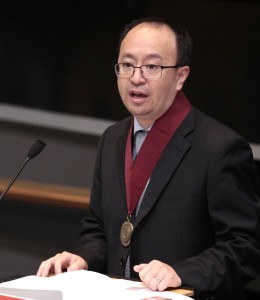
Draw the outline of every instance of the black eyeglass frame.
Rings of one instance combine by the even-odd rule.
[[[172,68],[178,68],[182,66],[178,64],[173,66],[164,66],[153,64],[148,64],[144,65],[137,67],[139,66],[133,66],[132,64],[128,64],[132,66],[133,68],[133,73],[130,77],[126,76],[120,76],[118,71],[117,73],[117,67],[119,70],[119,66],[126,63],[116,63],[114,66],[115,72],[118,77],[125,78],[131,78],[134,74],[135,69],[138,68],[141,70],[141,73],[144,78],[149,79],[160,79],[162,75],[162,71],[163,69]],[[153,66],[160,67],[161,69],[161,73],[160,77],[156,78],[148,78],[144,76],[142,69],[142,67],[146,67],[144,66]]]

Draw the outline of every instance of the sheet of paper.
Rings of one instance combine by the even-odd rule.
[[[9,288],[10,295],[22,296],[38,300],[87,300],[85,299],[98,300],[110,299],[117,300],[139,300],[158,296],[175,300],[183,300],[192,299],[192,298],[174,293],[175,292],[160,292],[152,291],[144,286],[141,282],[119,279],[113,279],[105,275],[90,271],[80,270],[78,271],[66,272],[55,276],[49,277],[28,276],[10,281],[0,284],[0,294],[4,292],[3,288]],[[47,295],[44,291],[56,293],[51,299],[52,295]],[[15,293],[19,290],[19,294]],[[59,291],[63,293],[58,294]]]

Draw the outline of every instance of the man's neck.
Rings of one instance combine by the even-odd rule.
[[[143,124],[140,123],[136,117],[134,117],[134,132],[138,131],[139,130],[144,130],[149,131],[153,125],[153,124],[152,122],[149,126],[145,126],[144,128]]]

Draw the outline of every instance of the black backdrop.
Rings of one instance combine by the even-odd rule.
[[[181,21],[189,30],[193,38],[194,52],[191,74],[184,88],[192,104],[233,128],[252,142],[260,143],[259,120],[260,110],[258,86],[260,65],[260,6],[258,1],[199,1],[145,0],[83,1],[10,1],[0,6],[0,31],[1,35],[0,50],[0,102],[33,107],[41,109],[114,120],[118,120],[128,115],[118,95],[113,65],[116,61],[117,39],[123,25],[131,19],[146,15],[163,16]]]

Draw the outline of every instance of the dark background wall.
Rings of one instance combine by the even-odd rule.
[[[28,2],[10,0],[0,6],[0,31],[1,35],[0,52],[0,102],[9,103],[68,113],[114,120],[118,120],[128,114],[122,104],[118,94],[113,66],[117,59],[116,52],[118,35],[124,24],[134,18],[150,15],[165,17],[182,22],[190,31],[194,44],[193,64],[190,77],[185,87],[185,91],[194,105],[232,127],[252,142],[260,142],[259,123],[259,113],[260,105],[258,89],[260,62],[260,4],[256,1],[207,1],[141,0],[81,1],[36,1]]]

